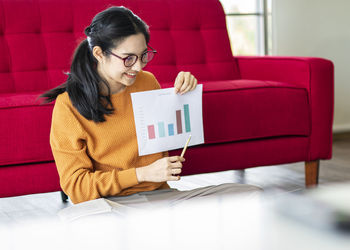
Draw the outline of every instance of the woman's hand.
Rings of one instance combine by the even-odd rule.
[[[176,94],[178,93],[183,94],[190,91],[195,89],[197,85],[197,80],[190,72],[186,72],[180,71],[182,72],[179,72],[175,80],[175,84],[174,85]]]
[[[149,165],[144,167],[136,168],[136,172],[137,178],[139,182],[146,182],[144,181],[153,182],[176,181],[180,179],[180,176],[176,176],[181,173],[182,163],[185,159],[179,156],[174,156],[170,157],[165,157],[158,160]]]

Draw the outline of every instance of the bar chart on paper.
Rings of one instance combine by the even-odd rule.
[[[174,88],[156,90],[133,93],[131,94],[133,106],[136,131],[139,151],[139,155],[143,155],[175,149],[183,147],[190,133],[192,137],[190,146],[204,143],[202,113],[202,85],[198,85],[195,91],[192,91],[183,95],[178,95],[174,93]]]
[[[178,135],[191,132],[191,126],[189,108],[189,104],[185,104],[183,107],[183,110],[179,109],[174,112],[175,122],[171,123],[167,123],[163,121],[160,121],[155,124],[153,124],[147,125],[148,139],[156,139],[156,137],[174,136],[175,134],[175,126],[176,128],[176,134]],[[185,128],[183,129],[182,121],[183,119],[184,116],[184,120]],[[158,128],[158,131],[156,132],[155,128]],[[167,132],[166,134],[166,129],[164,128],[167,128]]]

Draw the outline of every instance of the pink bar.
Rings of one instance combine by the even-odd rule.
[[[154,125],[148,125],[147,128],[148,126],[148,131],[149,139],[154,139],[155,137],[155,130]]]

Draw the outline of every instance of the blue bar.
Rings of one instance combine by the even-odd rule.
[[[174,134],[174,124],[168,124],[168,132],[169,136],[173,136]]]
[[[186,104],[184,106],[184,112],[185,122],[185,126],[186,132],[190,132],[191,131],[190,120],[189,110],[189,106],[190,105]]]
[[[165,137],[165,131],[164,122],[158,122],[158,127],[159,137]]]

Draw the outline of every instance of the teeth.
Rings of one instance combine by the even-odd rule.
[[[136,74],[134,73],[127,73],[127,74],[132,76],[136,76]]]

